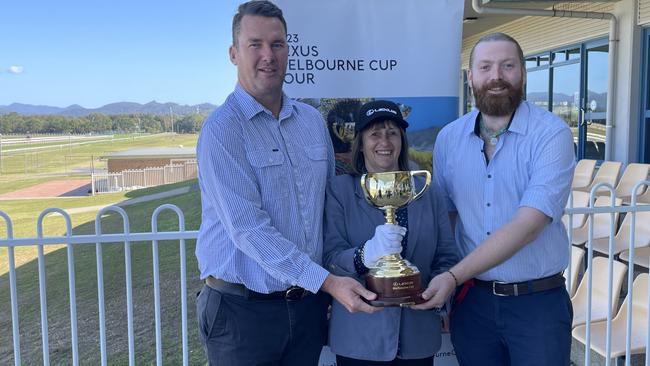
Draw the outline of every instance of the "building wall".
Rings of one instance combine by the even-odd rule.
[[[612,159],[627,163],[636,161],[638,157],[638,103],[640,68],[640,22],[650,22],[650,0],[622,0],[615,3],[579,4],[566,4],[557,7],[562,10],[569,10],[613,13],[618,19],[619,40],[617,44],[618,48],[616,63],[616,83],[612,137]],[[467,69],[470,50],[480,37],[491,32],[505,32],[519,41],[525,55],[529,55],[608,36],[609,32],[609,21],[605,20],[541,17],[526,16],[501,25],[482,33],[462,38],[462,67]]]
[[[121,172],[125,170],[134,169],[142,169],[154,167],[162,167],[166,165],[170,164],[171,158],[148,158],[126,159],[112,159],[108,158],[107,167],[109,173],[117,173]]]

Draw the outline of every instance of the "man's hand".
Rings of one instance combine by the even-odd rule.
[[[329,274],[326,279],[321,288],[324,291],[328,293],[343,305],[349,312],[353,313],[359,311],[369,313],[373,313],[382,309],[383,308],[375,307],[369,305],[363,301],[362,297],[368,300],[373,300],[376,298],[376,294],[366,289],[358,282],[352,278],[333,275]]]
[[[456,285],[455,279],[448,272],[444,272],[431,279],[427,288],[421,295],[423,299],[428,300],[421,304],[411,306],[412,309],[422,310],[435,309],[441,309],[454,290]]]

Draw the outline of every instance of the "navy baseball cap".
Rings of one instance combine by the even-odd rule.
[[[377,120],[392,120],[399,126],[405,130],[409,125],[403,118],[400,109],[396,103],[384,100],[376,100],[364,104],[360,107],[357,120],[355,124],[355,132],[358,133]]]

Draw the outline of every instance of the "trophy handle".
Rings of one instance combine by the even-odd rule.
[[[366,180],[367,174],[363,174],[360,179],[360,182],[362,190],[364,194],[364,199],[365,197],[366,201],[372,205],[372,200],[371,202],[370,196],[368,192],[366,184]]]
[[[419,170],[415,171],[410,171],[411,178],[418,175],[425,175],[425,183],[424,187],[409,201],[413,201],[421,197],[424,193],[429,188],[431,181],[431,175],[429,171],[425,170]]]
[[[367,196],[366,189],[366,178],[367,174],[362,174],[360,179],[360,183],[363,191],[364,192],[364,196]]]

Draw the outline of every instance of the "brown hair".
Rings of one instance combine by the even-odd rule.
[[[281,9],[271,2],[264,0],[254,0],[239,4],[238,11],[233,18],[232,25],[233,46],[237,47],[237,40],[240,33],[242,19],[245,15],[260,16],[279,19],[283,25],[285,32],[287,31],[287,26]]]
[[[522,67],[525,65],[525,59],[520,45],[515,39],[508,35],[500,32],[496,32],[485,35],[479,39],[472,49],[470,54],[469,61],[469,68],[471,69],[473,62],[474,56],[474,52],[476,48],[480,43],[494,41],[504,41],[513,43],[516,47],[518,54]]]
[[[365,164],[365,159],[362,151],[362,136],[363,132],[376,126],[377,124],[391,122],[400,130],[401,142],[401,148],[398,160],[398,164],[399,170],[408,170],[408,161],[409,163],[408,151],[409,147],[405,129],[401,128],[398,124],[389,119],[383,120],[379,119],[369,124],[361,131],[357,133],[353,142],[351,150],[352,156],[352,175],[361,175],[367,173],[367,170]]]

